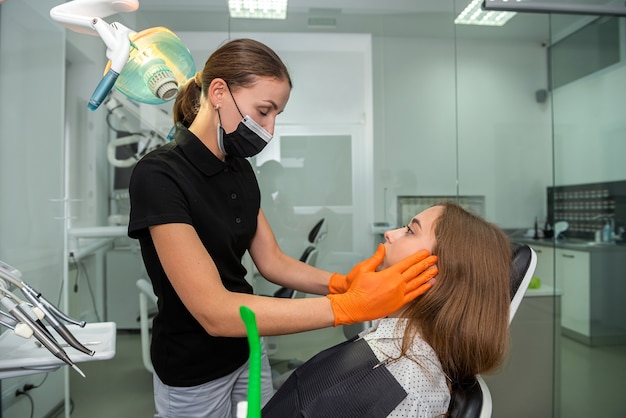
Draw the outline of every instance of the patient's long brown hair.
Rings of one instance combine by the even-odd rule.
[[[509,279],[512,256],[511,242],[501,229],[451,202],[444,202],[438,205],[443,207],[442,214],[434,224],[436,243],[433,253],[438,256],[438,274],[435,285],[422,296],[413,301],[402,314],[409,322],[404,335],[402,353],[407,354],[416,333],[421,334],[425,341],[433,348],[441,362],[443,370],[453,383],[462,381],[476,374],[492,371],[501,364],[508,347],[508,323],[510,303]]]

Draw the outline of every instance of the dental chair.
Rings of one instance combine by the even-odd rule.
[[[142,359],[144,366],[149,372],[154,373],[154,371],[150,355],[150,334],[151,320],[154,314],[149,311],[149,303],[156,308],[157,298],[153,291],[152,284],[147,280],[142,278],[137,280],[136,284],[139,290],[139,314],[142,357]]]
[[[309,244],[303,252],[299,260],[312,266],[316,266],[319,251],[317,247],[319,242],[324,239],[327,233],[327,226],[324,217],[316,223],[310,231],[307,237]],[[278,389],[291,373],[294,369],[304,362],[296,358],[290,360],[286,360],[287,370],[281,373],[274,370],[272,372],[272,378],[274,389]],[[280,287],[273,295],[273,297],[284,298],[295,298],[301,296],[298,291],[284,287]],[[272,354],[278,351],[278,345],[274,337],[266,337],[268,351]]]
[[[469,381],[453,385],[451,401],[448,412],[450,418],[490,418],[492,413],[492,399],[487,385],[479,374]],[[510,325],[519,307],[536,268],[537,257],[534,251],[527,245],[514,243],[514,253],[510,278],[511,292],[511,303],[509,319]]]
[[[284,386],[263,409],[264,416],[273,417],[292,416],[294,410],[317,416],[384,416],[404,398],[404,392],[391,374],[385,375],[385,367],[377,368],[378,362],[369,349],[362,349],[363,345],[358,346],[358,338],[353,339],[321,352],[295,371],[295,378],[284,381]],[[490,418],[493,410],[491,396],[488,386],[479,374],[464,382],[453,385],[448,413],[450,418]],[[513,253],[509,278],[511,302],[509,312],[509,325],[520,305],[536,267],[537,256],[529,246],[513,243]]]
[[[307,238],[308,238],[309,245],[304,250],[300,258],[301,261],[312,266],[316,266],[319,251],[317,246],[320,241],[325,238],[327,231],[327,226],[324,218],[321,218],[314,226],[309,233]],[[296,291],[285,287],[282,287],[273,294],[274,297],[285,298],[296,298]]]

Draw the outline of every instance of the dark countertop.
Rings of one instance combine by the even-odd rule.
[[[545,246],[557,248],[561,248],[580,251],[585,251],[596,252],[600,251],[605,252],[609,251],[624,252],[626,253],[626,243],[622,241],[619,243],[597,243],[592,241],[588,241],[580,239],[570,239],[566,238],[560,239],[556,242],[551,239],[540,239],[511,237],[511,241],[528,244],[530,246]]]

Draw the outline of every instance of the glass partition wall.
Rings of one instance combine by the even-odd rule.
[[[485,217],[506,230],[514,242],[528,243],[525,232],[537,222],[543,227],[546,210],[546,188],[552,184],[551,103],[540,94],[548,90],[548,74],[549,18],[545,15],[529,15],[517,14],[502,26],[455,25],[456,128],[457,176],[459,195],[485,195]],[[560,298],[549,281],[544,281],[540,289],[529,289],[510,326],[511,334],[510,350],[501,372],[484,376],[492,395],[494,417],[545,417],[559,414],[559,382],[557,375],[560,364],[558,320]],[[464,9],[466,3],[458,3],[457,15]]]
[[[624,293],[621,239],[626,220],[622,214],[626,123],[622,115],[626,93],[623,60],[626,41],[623,19],[519,13],[501,27],[454,25],[454,20],[470,0],[436,0],[407,6],[404,2],[365,2],[357,7],[318,8],[292,5],[285,21],[230,19],[224,1],[205,8],[183,1],[174,8],[162,2],[143,2],[137,13],[117,15],[114,19],[137,29],[163,25],[177,32],[190,48],[199,71],[212,50],[229,38],[245,36],[259,39],[276,49],[290,68],[294,86],[288,109],[278,118],[274,142],[252,161],[265,197],[262,203],[284,251],[298,257],[310,246],[316,246],[315,263],[321,268],[345,272],[357,261],[370,255],[382,237],[381,231],[404,224],[409,210],[440,198],[458,198],[507,231],[512,240],[530,244],[539,256],[536,275],[541,285],[528,292],[511,326],[511,348],[502,371],[485,377],[493,397],[493,417],[573,417],[626,415],[626,404],[616,392],[626,360],[623,307],[613,298]],[[110,187],[104,184],[107,166],[105,153],[86,152],[79,158],[87,162],[69,165],[69,188],[74,198],[93,203],[95,209],[74,214],[79,226],[99,226],[105,215]],[[267,339],[277,377],[319,351],[346,338],[354,329],[336,328]],[[105,47],[91,43],[83,51],[77,38],[68,50],[82,59],[68,63],[70,70],[78,65],[97,77]],[[78,125],[96,126],[103,132],[89,134],[106,139],[105,112],[92,113],[70,94],[68,104]],[[277,289],[260,277],[248,259],[250,278],[258,294],[271,294]],[[95,270],[103,266],[86,264],[92,277],[105,277],[99,287],[113,289],[118,278]],[[134,287],[137,262],[130,261],[127,304],[137,299]],[[598,233],[607,223],[613,231],[608,243],[595,243]],[[318,239],[308,240],[312,229],[322,218],[326,221]],[[69,139],[73,153],[82,150],[81,134]],[[94,306],[107,305],[106,296],[96,291]],[[74,96],[88,96],[91,91],[75,94],[79,83],[73,83]],[[136,316],[131,306],[129,323],[132,329]],[[84,183],[100,185],[102,189],[83,187]],[[138,259],[138,253],[131,249],[129,258]],[[4,42],[1,63],[8,54]],[[112,249],[116,258],[124,247]],[[106,309],[101,320],[109,320]],[[550,236],[558,231],[558,241]]]
[[[622,416],[626,413],[626,401],[616,393],[626,370],[626,312],[622,298],[625,293],[626,249],[624,245],[626,168],[623,157],[626,152],[626,121],[622,111],[626,103],[625,18],[586,16],[553,16],[552,21],[550,57],[550,98],[553,110],[554,188],[548,192],[548,205],[551,223],[566,222],[567,229],[544,256],[552,251],[554,286],[561,290],[561,373],[554,376],[561,381],[561,417]]]
[[[0,5],[0,135],[0,260],[20,271],[23,280],[57,306],[67,309],[67,300],[63,297],[65,266],[63,252],[65,247],[64,230],[67,220],[64,215],[67,195],[63,177],[65,157],[64,135],[65,33],[51,21],[45,10],[46,5],[51,6],[50,0],[24,0]],[[63,401],[64,388],[69,384],[67,370],[62,369],[42,375],[22,376],[6,369],[18,369],[30,361],[29,354],[22,363],[5,344],[0,356],[3,366],[0,381],[3,396],[0,400],[0,416],[28,416],[32,405],[25,396],[15,397],[16,391],[28,384],[41,386],[37,402],[39,408],[50,410]],[[2,325],[0,329],[0,340],[5,343],[13,332]],[[14,286],[7,283],[4,287],[12,289],[18,298],[25,299]],[[34,350],[27,350],[27,344],[34,344],[33,339],[24,341],[23,347],[34,357]]]

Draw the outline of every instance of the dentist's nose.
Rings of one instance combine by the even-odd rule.
[[[269,133],[269,134],[273,136],[274,134],[276,117],[275,119],[275,116],[272,120],[267,123],[268,124],[262,127]]]

